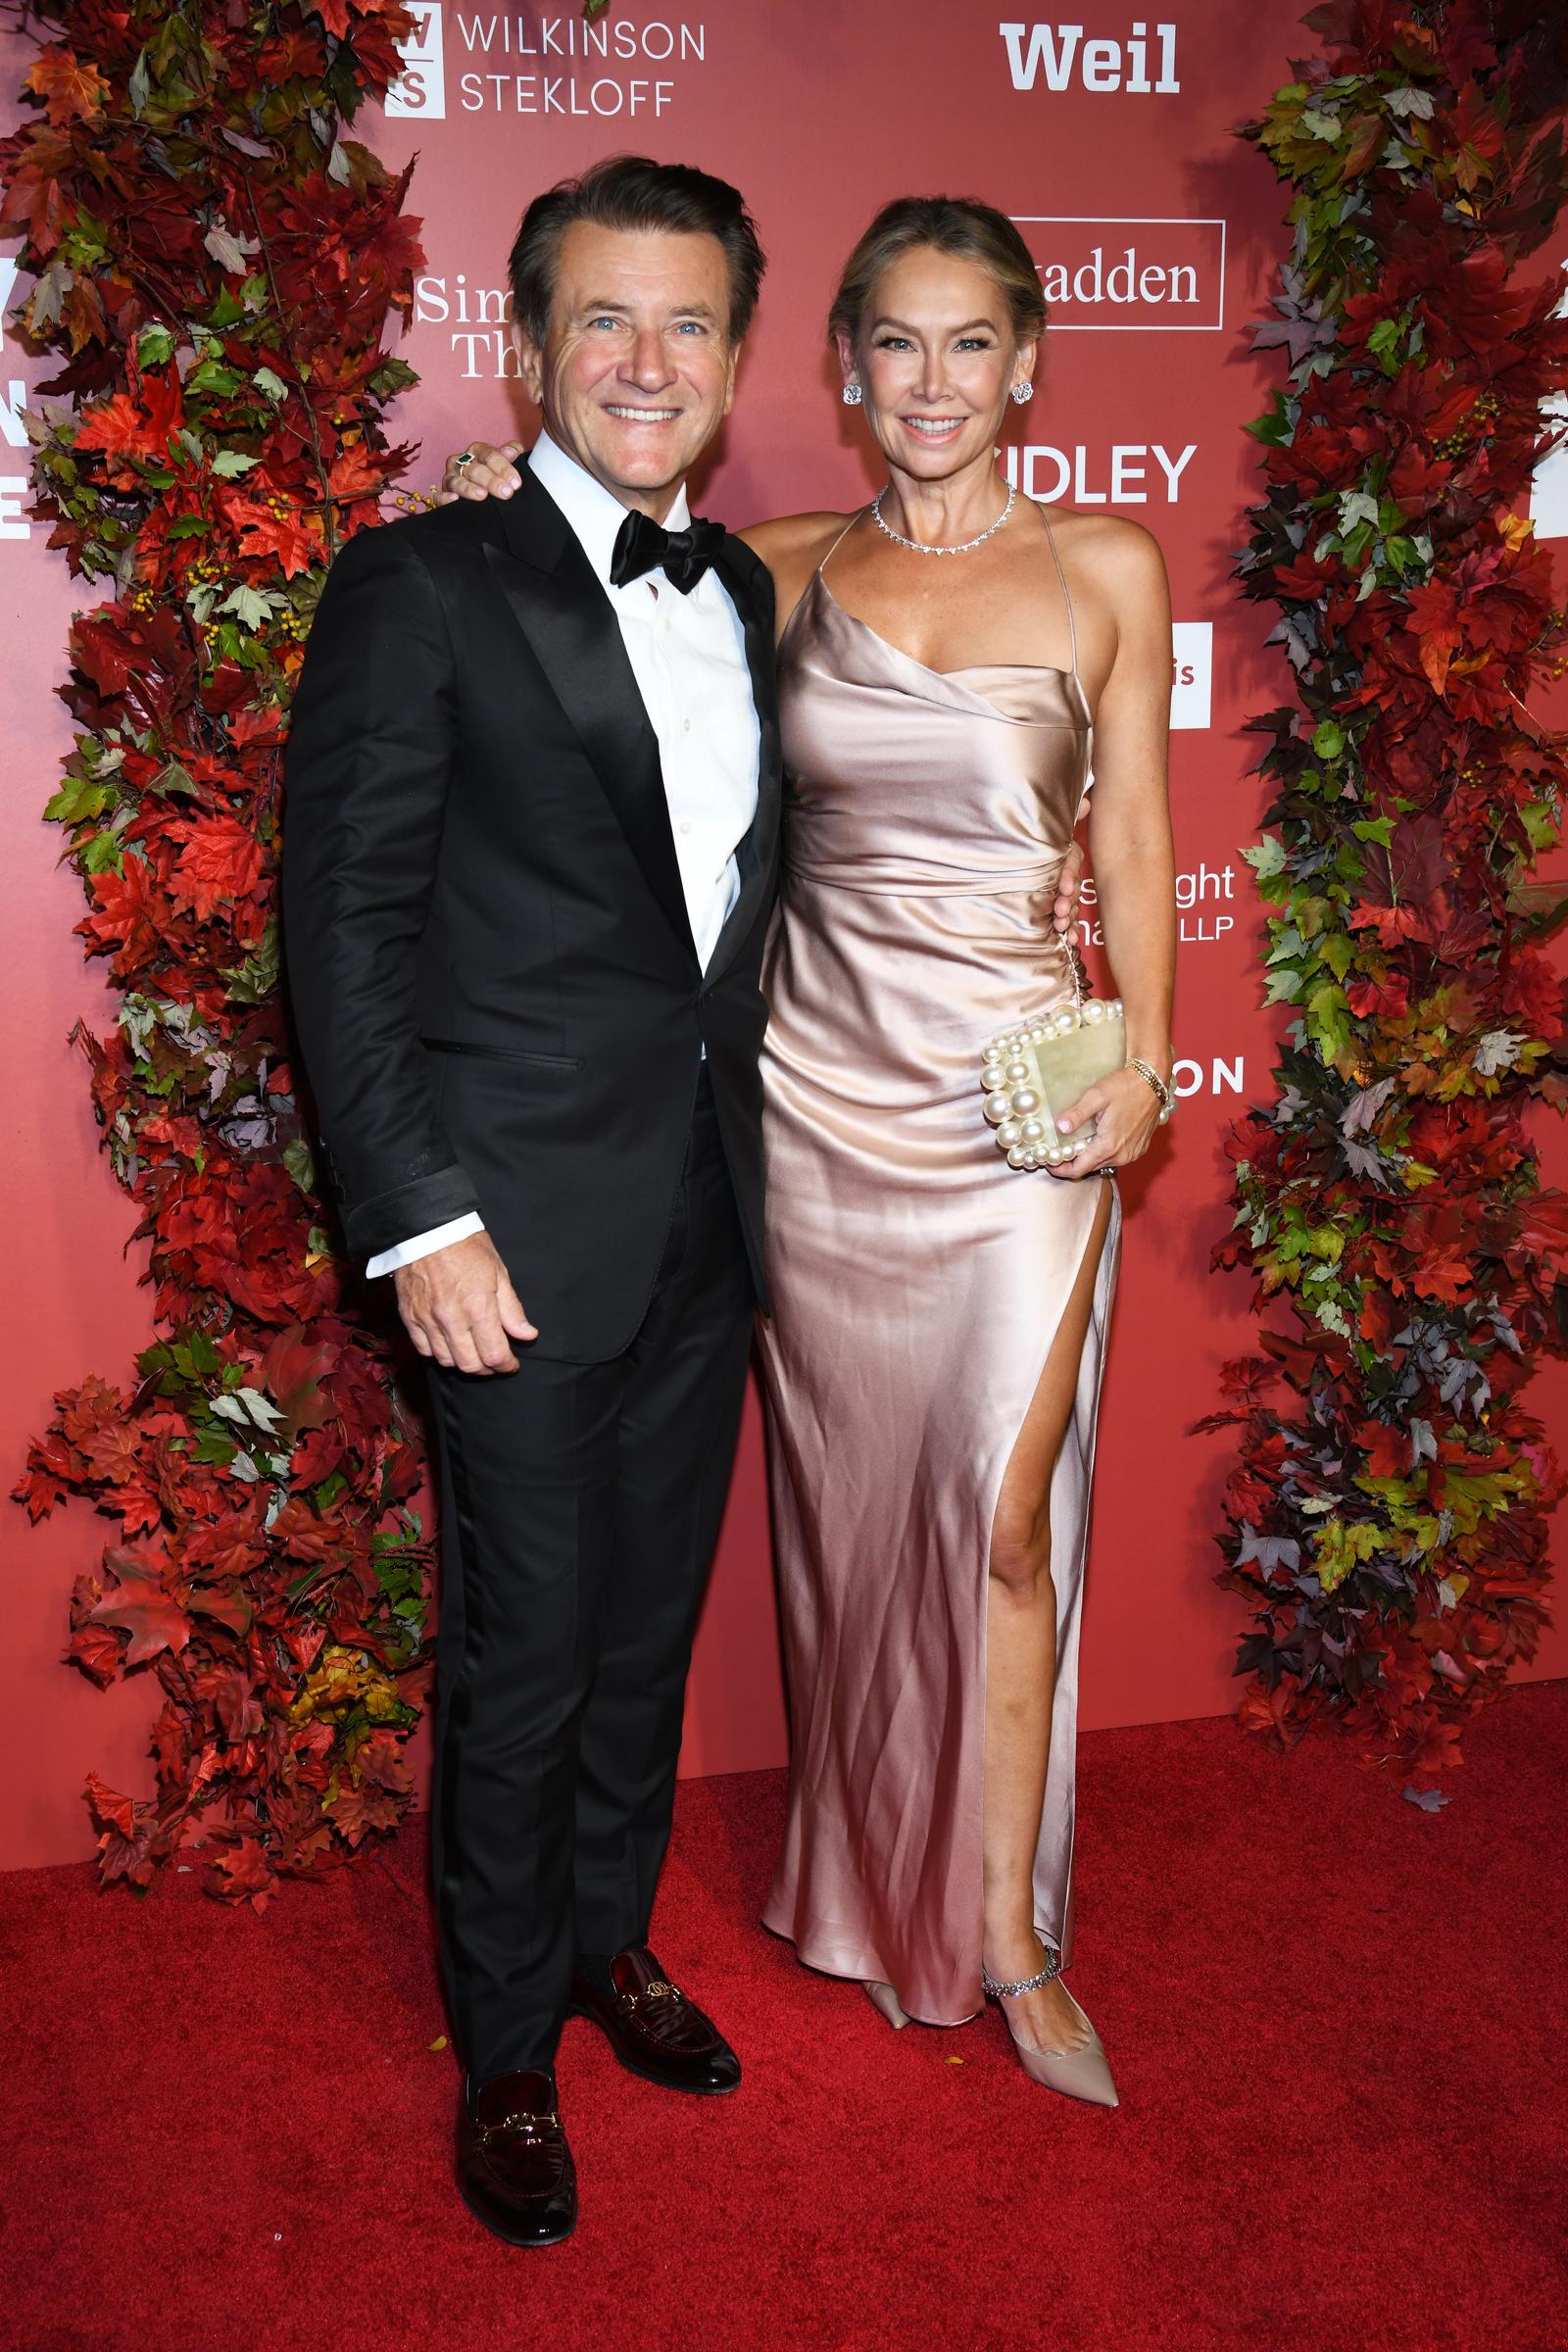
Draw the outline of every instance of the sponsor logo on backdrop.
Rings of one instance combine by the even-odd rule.
[[[450,113],[559,116],[605,120],[662,117],[675,101],[683,70],[706,63],[707,24],[699,20],[653,18],[641,23],[619,14],[590,22],[577,12],[553,15],[457,8],[440,0],[413,0],[413,37],[402,45],[405,72],[388,96],[386,112],[392,117],[445,120]]]
[[[404,72],[388,92],[384,111],[389,118],[446,119],[443,10],[439,4],[418,5],[416,0],[412,9],[412,36],[398,45],[404,62]]]
[[[1532,485],[1531,515],[1537,537],[1544,539],[1568,538],[1568,441],[1563,446],[1547,454],[1536,466]],[[1568,429],[1568,400],[1558,395],[1543,403],[1542,419],[1544,430]],[[1558,307],[1558,316],[1568,315],[1568,293]]]
[[[1235,892],[1237,869],[1232,862],[1212,869],[1201,861],[1198,868],[1176,875],[1179,942],[1185,945],[1214,945],[1235,930]],[[1078,929],[1084,945],[1103,947],[1102,929],[1095,913],[1098,900],[1093,874],[1087,874],[1082,885]]]
[[[1200,1094],[1216,1097],[1227,1095],[1244,1096],[1246,1092],[1245,1055],[1240,1054],[1230,1057],[1212,1056],[1206,1063],[1191,1058],[1178,1058],[1173,1065],[1172,1085],[1178,1099],[1185,1100]]]
[[[1218,331],[1223,327],[1226,222],[1220,219],[1014,216],[1036,262],[1051,314],[1050,332],[1119,329]]]
[[[1007,448],[1004,461],[1004,476],[1030,497],[1047,505],[1065,498],[1074,504],[1123,506],[1151,503],[1179,504],[1181,479],[1198,449],[1195,443],[1174,451],[1158,444],[1076,444],[1069,448],[1042,443]]]
[[[1173,666],[1170,722],[1172,729],[1207,729],[1211,722],[1212,624],[1208,622],[1177,622],[1173,623]]]
[[[509,287],[470,284],[465,272],[454,276],[426,273],[416,279],[414,324],[447,327],[450,348],[459,361],[462,380],[519,378],[520,364],[508,332],[513,310]]]
[[[29,539],[32,526],[24,510],[29,485],[25,471],[17,472],[0,470],[0,541]],[[0,372],[0,452],[24,449],[27,443],[24,415],[27,391],[24,381]],[[6,317],[18,280],[18,265],[13,257],[0,257],[0,356],[6,352]]]
[[[998,28],[1013,89],[1060,94],[1070,89],[1090,94],[1173,95],[1181,91],[1176,63],[1176,25],[1133,21],[1118,37],[1107,37],[1102,27],[1078,24],[1000,23]]]

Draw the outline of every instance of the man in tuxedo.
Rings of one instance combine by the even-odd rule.
[[[333,564],[310,640],[290,741],[283,892],[287,964],[301,1041],[349,1245],[392,1280],[412,1343],[429,1361],[444,1482],[434,1870],[444,1970],[466,2082],[457,2124],[458,2185],[477,2217],[511,2243],[555,2243],[574,2226],[577,2188],[554,2074],[563,2018],[586,2014],[632,2072],[686,2092],[728,2092],[741,2079],[734,2051],[648,1948],[650,1910],[667,1837],[691,1642],[731,1468],[761,1259],[760,958],[775,874],[779,780],[769,577],[746,546],[688,514],[683,477],[727,415],[763,259],[738,192],[698,171],[616,157],[530,206],[512,255],[515,340],[545,428],[510,501],[452,505],[356,536]]]

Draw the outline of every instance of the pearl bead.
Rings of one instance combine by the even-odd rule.
[[[1089,1022],[1102,1022],[1105,1014],[1105,1006],[1103,1001],[1097,999],[1089,999],[1082,1007],[1083,1018]]]
[[[1009,1118],[999,1125],[996,1131],[997,1142],[1004,1151],[1007,1150],[1018,1144],[1023,1131],[1016,1120]]]
[[[1021,1146],[1015,1146],[1007,1151],[1006,1157],[1008,1166],[1013,1169],[1022,1169],[1026,1163],[1026,1155]]]
[[[1028,1064],[1021,1059],[1013,1059],[1006,1064],[1005,1073],[1007,1080],[1015,1085],[1026,1082],[1032,1074]]]
[[[1041,1163],[1037,1154],[1033,1150],[1025,1150],[1022,1162],[1023,1166],[1026,1170],[1036,1170]]]
[[[1028,1033],[1030,1042],[1037,1045],[1043,1042],[1047,1034],[1046,1025],[1037,1022],[1031,1026]]]
[[[998,1124],[1008,1116],[1012,1104],[1007,1093],[1000,1090],[988,1095],[984,1106],[984,1116],[993,1124]]]
[[[1026,1086],[1013,1087],[1008,1099],[1010,1109],[1021,1118],[1037,1112],[1041,1105],[1040,1096],[1034,1089]]]
[[[1110,1012],[1113,1019],[1122,1017],[1124,1008],[1122,1001],[1118,998],[1111,1001]]]
[[[1069,1011],[1062,1011],[1055,1016],[1053,1026],[1056,1035],[1065,1035],[1071,1032],[1077,1024],[1073,1013]]]
[[[1039,1119],[1027,1116],[1021,1123],[1020,1138],[1026,1145],[1038,1147],[1044,1138],[1045,1130]]]

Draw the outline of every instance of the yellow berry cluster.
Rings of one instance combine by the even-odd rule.
[[[1501,404],[1497,393],[1490,390],[1477,397],[1467,417],[1452,432],[1434,444],[1434,455],[1450,463],[1461,457],[1472,438],[1480,437],[1499,412]]]

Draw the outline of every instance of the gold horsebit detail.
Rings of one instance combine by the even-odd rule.
[[[560,2131],[559,2112],[552,2110],[536,2114],[530,2112],[511,2113],[496,2123],[479,2128],[481,2143],[487,2148],[494,2140],[513,2133],[526,2137],[543,2136],[547,2132]]]
[[[666,1996],[680,2001],[685,1997],[679,1988],[664,1980],[655,1979],[639,1991],[630,1991],[622,1993],[618,1996],[629,2010],[634,2010],[645,2001]]]

